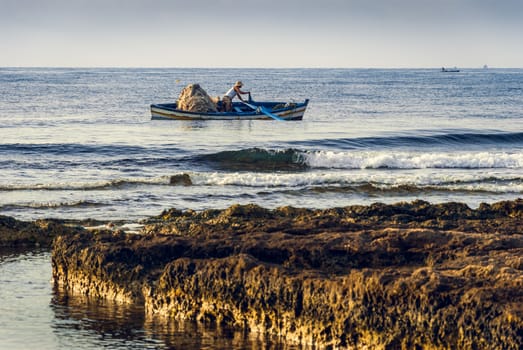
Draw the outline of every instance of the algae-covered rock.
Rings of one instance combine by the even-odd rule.
[[[433,349],[519,349],[523,341],[523,246],[521,200],[480,206],[477,210],[458,203],[434,205],[421,201],[391,205],[380,204],[316,210],[286,207],[270,210],[254,205],[235,205],[224,210],[192,211],[169,210],[144,222],[144,230],[139,234],[104,232],[60,236],[55,240],[52,259],[54,280],[60,286],[69,291],[98,297],[143,303],[148,317],[186,319],[278,335],[290,342],[314,345],[318,347],[398,349],[428,348]]]
[[[76,226],[70,226],[64,225],[57,220],[39,220],[32,222],[19,221],[11,217],[0,215],[0,247],[35,247],[50,247],[54,238],[59,235],[67,235],[82,229]]]

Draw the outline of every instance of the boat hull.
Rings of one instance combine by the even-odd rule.
[[[150,106],[151,112],[151,119],[158,120],[274,120],[259,108],[253,109],[239,102],[234,102],[233,107],[234,111],[228,112],[203,113],[178,110],[175,103],[167,104],[153,104]],[[281,102],[250,102],[258,106],[262,106],[273,114],[285,120],[302,120],[308,104],[308,99],[301,103],[294,103],[290,104]]]

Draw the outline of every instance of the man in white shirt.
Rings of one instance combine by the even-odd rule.
[[[222,99],[225,111],[231,111],[232,109],[232,101],[235,96],[239,96],[237,97],[242,101],[244,101],[242,97],[240,96],[243,95],[248,94],[250,98],[250,91],[242,91],[241,88],[244,84],[240,81],[237,81],[234,85],[234,86],[229,89]]]

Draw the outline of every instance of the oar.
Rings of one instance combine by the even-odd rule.
[[[286,120],[270,112],[263,106],[258,106],[248,103],[244,101],[241,101],[242,103],[255,110],[259,110],[258,109],[264,114],[276,120],[280,121],[284,121]]]

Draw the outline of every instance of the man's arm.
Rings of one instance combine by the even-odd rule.
[[[239,87],[235,87],[235,89],[237,93],[238,98],[242,101],[244,101],[242,97],[240,96],[243,94],[250,94],[250,91],[245,91],[247,92],[242,91]]]

